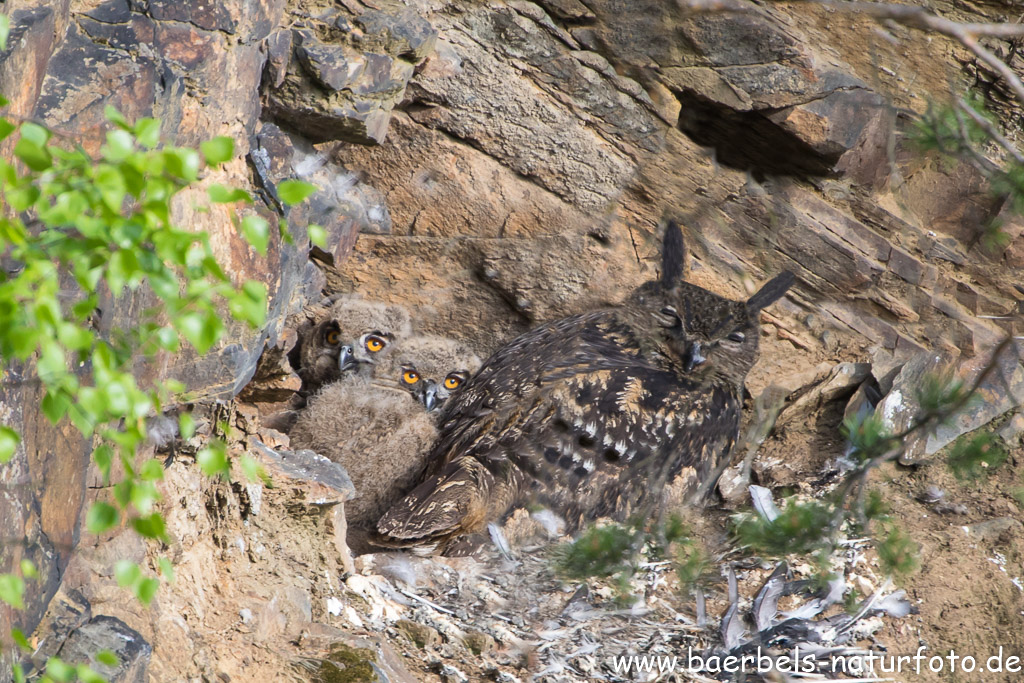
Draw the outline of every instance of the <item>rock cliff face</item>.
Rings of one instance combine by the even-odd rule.
[[[265,260],[254,254],[221,214],[195,212],[187,195],[177,208],[178,221],[208,231],[228,272],[267,283],[272,314],[259,334],[237,326],[208,358],[166,357],[139,373],[183,380],[198,402],[231,400],[257,375],[232,417],[237,449],[288,445],[259,423],[296,389],[285,356],[295,339],[289,317],[327,292],[348,291],[410,307],[421,331],[467,339],[484,355],[536,323],[613,301],[655,274],[658,224],[666,215],[679,218],[694,256],[690,280],[738,299],[783,268],[795,272],[799,284],[765,319],[762,359],[748,382],[754,397],[773,382],[797,391],[841,361],[871,362],[872,378],[889,391],[905,361],[926,351],[938,352],[969,376],[1006,332],[1024,333],[1018,321],[983,318],[1018,311],[1024,277],[1024,231],[969,165],[953,166],[915,152],[904,137],[912,116],[983,74],[958,45],[811,3],[729,4],[732,10],[700,12],[655,0],[342,1],[24,0],[5,5],[13,27],[8,50],[0,55],[0,87],[15,115],[36,118],[98,149],[104,130],[103,108],[112,104],[130,118],[160,116],[165,139],[190,146],[216,134],[233,136],[239,156],[206,181],[248,186],[261,197],[268,218],[282,216],[274,185],[285,177],[306,177],[321,188],[310,202],[287,215],[294,245],[275,239]],[[53,428],[36,410],[40,391],[30,382],[0,386],[0,418],[24,435],[24,448],[0,474],[0,538],[26,541],[0,546],[0,568],[30,557],[43,573],[23,613],[0,612],[0,633],[15,624],[27,632],[80,596],[93,611],[71,610],[102,635],[134,628],[153,646],[132,651],[152,680],[251,679],[285,670],[279,642],[345,642],[352,651],[375,648],[392,681],[405,676],[380,637],[345,635],[365,626],[350,602],[369,599],[365,584],[335,585],[352,563],[344,549],[344,484],[331,479],[318,499],[272,451],[261,455],[279,481],[278,490],[205,482],[180,460],[169,471],[166,496],[179,582],[148,613],[110,588],[110,558],[154,556],[125,532],[78,550],[83,505],[94,495],[88,445],[67,424]],[[825,410],[807,430],[783,426],[757,462],[765,482],[791,485],[809,481],[835,445],[837,417]],[[1014,357],[1005,368],[1011,387],[995,389],[1000,407],[966,418],[959,431],[975,428],[1021,404],[1024,372]],[[128,326],[147,302],[141,296],[103,305],[105,326]],[[1003,5],[940,5],[953,19],[1001,21]],[[995,218],[1004,218],[1010,244],[996,254],[983,248],[981,234]],[[1008,480],[983,514],[1020,516],[1008,502]],[[328,228],[328,250],[309,247],[304,225],[315,222]],[[1019,603],[1019,594],[997,588],[999,599]],[[274,559],[289,558],[272,580]]]

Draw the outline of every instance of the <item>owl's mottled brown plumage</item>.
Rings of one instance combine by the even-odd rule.
[[[437,435],[435,413],[428,412],[428,407],[442,404],[449,392],[457,396],[457,387],[444,388],[445,383],[457,385],[480,367],[480,359],[464,344],[440,337],[422,335],[409,337],[396,342],[389,353],[372,366],[368,375],[352,374],[325,386],[309,400],[289,434],[292,448],[308,448],[345,467],[356,489],[356,497],[346,505],[346,517],[351,527],[372,527],[379,517],[409,489],[423,469],[425,458]]]
[[[757,356],[759,310],[781,297],[794,279],[788,272],[778,276],[747,301],[731,301],[682,280],[684,254],[680,230],[673,223],[665,232],[662,279],[642,286],[621,306],[580,314],[549,323],[520,336],[493,355],[442,411],[439,439],[429,459],[430,469],[424,481],[379,520],[377,542],[384,545],[443,551],[457,536],[476,532],[530,497],[564,515],[572,532],[585,520],[605,515],[625,517],[650,495],[660,495],[660,484],[689,466],[702,479],[734,445],[739,427],[743,381]]]

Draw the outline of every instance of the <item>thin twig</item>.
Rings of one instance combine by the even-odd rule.
[[[975,380],[970,389],[966,392],[941,415],[927,416],[920,424],[912,425],[902,432],[890,438],[902,440],[928,423],[930,418],[938,420],[945,419],[955,414],[971,400],[980,387],[999,366],[999,359],[1002,354],[1013,342],[1013,338],[1008,336],[1003,339],[995,348],[989,361],[985,367]]]
[[[959,412],[977,392],[999,366],[1000,357],[1006,349],[1012,345],[1013,337],[1007,336],[995,348],[989,361],[976,378],[969,390],[965,392],[945,410],[938,413],[927,413],[920,419],[915,421],[904,430],[885,439],[885,443],[893,445],[882,454],[868,461],[852,472],[836,491],[835,503],[836,507],[831,526],[832,533],[836,531],[844,518],[844,502],[855,490],[858,497],[870,471],[883,464],[896,459],[904,452],[906,439],[916,432],[924,430]]]
[[[877,2],[866,2],[855,0],[808,0],[817,4],[856,13],[867,14],[878,20],[890,20],[908,27],[937,32],[960,40],[961,36],[976,37],[1013,38],[1024,36],[1024,24],[994,23],[959,23],[938,16],[930,12],[925,7]],[[696,12],[757,12],[756,5],[738,0],[677,0],[679,6],[685,10]]]
[[[416,594],[401,588],[397,589],[404,595],[417,601],[440,612],[448,614],[448,615],[457,616],[455,612],[439,605],[431,601]]]
[[[960,36],[954,35],[950,36],[957,39],[980,59],[1001,75],[1011,88],[1019,101],[1024,104],[1024,84],[1008,65],[979,43],[974,36],[965,33]]]
[[[979,37],[1011,38],[1024,36],[1024,24],[996,23],[960,23],[938,16],[919,6],[868,2],[852,0],[810,0],[819,4],[856,13],[866,14],[878,20],[889,20],[911,28],[938,33],[956,40],[1001,76],[1009,85],[1020,101],[1024,104],[1024,84],[1007,64],[978,42]],[[742,7],[724,0],[678,0],[680,6],[691,11],[742,11]]]
[[[31,549],[38,548],[42,548],[43,544],[38,540],[30,540],[24,537],[20,538],[12,538],[0,538],[0,549],[13,546]],[[50,540],[46,545],[47,548],[69,553],[76,549],[71,543],[64,543]]]
[[[63,129],[55,127],[35,117],[22,115],[8,111],[3,113],[3,118],[15,120],[20,123],[32,123],[38,126],[45,128],[52,134],[58,137],[73,140],[82,140],[82,132],[73,132]],[[92,129],[98,129],[100,126],[93,126]],[[99,160],[90,158],[93,162]]]
[[[974,160],[974,164],[978,171],[987,178],[990,178],[1000,170],[996,164],[986,157],[971,144],[969,132],[967,128],[967,122],[962,113],[958,108],[954,108],[953,113],[958,122],[958,128],[960,135],[960,141],[962,146]]]
[[[966,114],[1019,163],[1024,165],[1024,156],[998,129],[993,123],[984,117],[969,105],[963,97],[959,97],[957,101],[957,108]]]
[[[1024,104],[1024,83],[1005,62],[979,43],[978,37],[1011,38],[1024,36],[1024,24],[996,23],[960,23],[940,17],[919,6],[839,0],[812,0],[823,5],[869,15],[879,20],[890,20],[908,27],[937,33],[955,39],[1001,76],[1007,83],[1020,101]]]
[[[679,0],[679,6],[686,11],[695,13],[706,12],[751,12],[756,11],[756,7],[740,0]]]
[[[811,0],[817,3],[843,10],[870,15],[875,19],[890,20],[909,27],[937,32],[960,40],[964,37],[972,38],[983,37],[1010,38],[1024,36],[1024,24],[996,23],[961,23],[943,18],[932,13],[926,8],[921,6],[868,2],[853,0]]]

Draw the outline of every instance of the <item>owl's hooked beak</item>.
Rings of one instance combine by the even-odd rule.
[[[357,362],[354,357],[353,348],[349,345],[343,345],[339,351],[338,366],[340,371],[344,372],[354,367]]]
[[[684,360],[684,368],[686,372],[689,372],[706,361],[706,357],[702,354],[701,343],[698,341],[692,342],[687,350]]]
[[[426,381],[426,387],[423,391],[421,400],[425,406],[427,413],[438,407],[443,400],[437,396],[439,388],[437,384],[434,380],[430,379]]]

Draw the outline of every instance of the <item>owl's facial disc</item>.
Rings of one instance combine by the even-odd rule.
[[[401,367],[399,382],[400,386],[410,392],[414,398],[422,404],[428,412],[438,409],[465,380],[469,373],[464,371],[456,371],[449,373],[440,383],[432,378],[423,377],[412,363],[404,363]]]
[[[683,358],[685,371],[689,372],[701,366],[701,372],[711,372],[734,379],[743,379],[756,360],[759,335],[756,318],[752,320],[738,308],[734,314],[723,320],[707,334],[691,341]]]
[[[445,397],[439,397],[437,383],[432,378],[423,378],[413,365],[407,364],[402,366],[402,372],[400,382],[412,395],[416,400],[422,404],[427,412],[434,410],[442,403]]]

